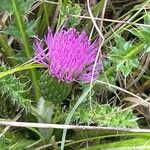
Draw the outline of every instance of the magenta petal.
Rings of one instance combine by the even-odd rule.
[[[37,62],[41,63],[47,67],[48,65],[45,60],[47,60],[47,57],[46,54],[44,52],[43,48],[41,47],[40,43],[38,41],[35,41],[34,47],[35,47],[36,51],[35,51],[35,54],[36,54],[36,60],[37,60]],[[44,59],[46,59],[44,60]]]
[[[49,49],[45,52],[44,52],[43,48],[39,42],[35,42],[35,53],[38,62],[44,64],[49,69],[49,73],[53,76],[57,77],[59,81],[60,80],[68,82],[77,81],[91,82],[90,81],[92,76],[92,72],[94,63],[98,50],[98,41],[96,40],[95,42],[91,43],[88,38],[87,34],[85,32],[79,33],[75,28],[71,28],[68,30],[63,30],[56,32],[53,37],[50,28],[47,34],[45,36],[43,45],[47,45],[45,46]],[[97,61],[93,77],[94,81],[98,76],[101,71],[101,61],[99,60]]]

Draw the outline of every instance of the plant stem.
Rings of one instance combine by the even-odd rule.
[[[12,0],[12,4],[14,11],[15,18],[19,29],[20,30],[22,42],[24,47],[27,58],[29,58],[30,60],[31,54],[31,47],[28,41],[27,36],[25,30],[25,26],[22,19],[21,12],[19,6],[18,1],[14,0]],[[35,95],[36,100],[38,100],[40,96],[40,94],[38,84],[36,77],[36,73],[35,70],[31,69],[33,70],[30,70],[32,80],[33,84],[33,87]]]

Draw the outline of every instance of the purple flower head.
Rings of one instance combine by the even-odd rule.
[[[90,82],[90,81],[92,77],[92,72],[96,55],[98,51],[98,41],[96,41],[92,43],[89,41],[88,37],[84,31],[80,34],[73,28],[72,28],[68,30],[62,30],[55,33],[55,35],[52,35],[50,28],[48,32],[43,41],[45,42],[40,42],[36,40],[34,45],[36,58],[36,61],[44,65],[49,69],[49,73],[53,76],[57,77],[60,80],[68,82],[77,81]],[[95,70],[93,75],[93,79],[97,78],[102,68],[102,63],[99,59],[96,65]],[[43,49],[46,47],[46,50]]]

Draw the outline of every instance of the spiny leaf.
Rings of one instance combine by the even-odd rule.
[[[142,40],[145,44],[145,49],[147,52],[150,46],[150,37],[149,39],[150,35],[150,27],[146,27],[142,26],[141,27],[135,28],[130,30],[130,32]],[[149,25],[150,25],[150,13],[147,13],[144,18],[144,24]]]
[[[136,44],[138,45],[133,45],[131,41],[126,42],[120,35],[116,35],[115,37],[116,47],[113,47],[110,52],[109,55],[111,60],[116,67],[116,71],[120,71],[122,72],[124,76],[128,76],[132,71],[134,68],[138,68],[139,66],[139,62],[137,58],[136,57],[137,54],[144,48],[144,44],[142,43]]]
[[[12,75],[8,75],[10,76],[5,76],[5,77],[0,79],[0,92],[5,94],[9,96],[10,100],[12,100],[14,104],[17,104],[17,106],[27,109],[31,107],[31,101],[29,99],[25,98],[25,95],[24,95],[26,92],[25,88],[25,84],[20,82],[19,79]],[[6,68],[2,68],[1,66],[1,70],[4,69],[2,70],[6,70]]]
[[[29,10],[29,9],[33,3],[35,1],[31,0],[15,0],[19,3],[20,7],[20,11],[22,16],[26,15]],[[10,0],[0,0],[0,9],[6,11],[7,11],[12,14],[14,12],[12,4],[12,1]]]
[[[128,110],[123,112],[119,112],[120,110],[120,108],[116,107],[112,107],[108,104],[103,105],[95,104],[93,106],[91,110],[86,103],[83,103],[78,109],[75,113],[74,117],[73,118],[74,121],[79,123],[80,124],[96,124],[101,126],[116,127],[120,127],[127,128],[125,127],[133,128],[137,128],[138,126],[136,120],[137,122],[137,119],[133,114],[131,110]],[[114,115],[109,115],[112,114]]]
[[[61,9],[60,10],[60,24],[62,24],[66,19],[67,21],[67,27],[72,27],[78,25],[80,23],[79,19],[73,16],[70,15],[80,15],[81,13],[81,7],[80,6],[76,4],[73,6],[70,5],[72,4],[68,4],[67,6],[62,5]]]
[[[12,22],[0,32],[4,33],[9,34],[17,38],[20,38],[21,36],[20,30],[19,30],[16,22],[14,21]],[[33,21],[27,22],[28,21],[24,22],[24,24],[27,37],[33,37],[35,34],[34,27],[35,29],[37,22],[35,20],[31,20]]]
[[[13,13],[13,8],[12,4],[10,0],[0,0],[0,9],[4,11],[8,11],[9,13]]]

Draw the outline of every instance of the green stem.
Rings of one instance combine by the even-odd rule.
[[[21,13],[18,3],[18,1],[14,0],[12,0],[12,3],[14,11],[15,18],[19,29],[21,34],[21,37],[25,51],[27,58],[29,58],[30,60],[31,54],[31,48],[27,38],[25,30],[25,26],[23,22],[22,17],[20,14],[21,14],[20,11]],[[40,96],[39,88],[38,87],[38,83],[36,78],[36,74],[35,70],[31,69],[33,70],[30,70],[32,80],[33,84],[34,91],[35,95],[35,98],[38,100]]]
[[[44,66],[40,64],[27,64],[25,65],[21,65],[12,69],[6,71],[0,72],[0,78],[4,77],[11,74],[15,73],[19,71],[30,69],[37,68],[43,68]]]

